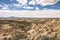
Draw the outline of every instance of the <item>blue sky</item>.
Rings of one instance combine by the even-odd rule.
[[[35,9],[44,10],[48,10],[46,9],[51,10],[60,10],[60,1],[53,5],[49,5],[43,6],[39,4],[37,4],[33,5],[28,3],[32,0],[27,0],[27,4],[26,5],[22,5],[22,4],[18,2],[20,1],[14,0],[0,0],[0,10],[37,10]]]

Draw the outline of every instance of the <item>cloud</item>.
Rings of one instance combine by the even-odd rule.
[[[29,4],[34,5],[36,4],[35,0],[33,0],[29,2]]]
[[[26,5],[27,1],[28,0],[17,0],[20,4],[25,5]]]
[[[22,7],[24,5],[18,4],[11,4],[15,7]]]
[[[55,4],[59,1],[60,1],[60,0],[42,0],[40,2],[40,4],[44,6],[49,5],[54,5]]]
[[[8,5],[4,4],[5,5],[1,8],[4,9],[2,10],[9,9]]]
[[[4,6],[0,5],[0,7],[3,7],[0,9],[7,10],[13,9],[14,10],[18,8],[22,8],[24,6],[19,4],[14,3],[12,4],[4,4]]]
[[[39,4],[43,6],[52,5],[56,4],[58,1],[60,1],[60,0],[59,0],[33,0],[29,2],[29,4],[34,5]]]
[[[22,8],[29,9],[34,9],[34,8],[29,6],[25,6]]]
[[[19,2],[17,3],[7,4],[1,3],[4,5],[0,5],[0,8],[6,10],[4,9],[9,9],[7,10],[11,9],[15,10],[16,8],[18,10],[20,8],[24,9],[22,8],[27,9],[32,9],[36,8],[34,9],[39,10],[38,6],[37,5],[39,4],[43,6],[52,5],[57,4],[55,3],[59,3],[57,2],[60,1],[60,0],[32,0],[31,0],[28,5],[27,2],[29,1],[25,0],[15,0]],[[29,4],[32,5],[33,5],[33,6],[29,6]],[[53,7],[55,6],[50,6]],[[13,0],[9,0],[11,1]],[[46,9],[45,7],[44,9]],[[34,5],[35,5],[36,6],[34,6]]]

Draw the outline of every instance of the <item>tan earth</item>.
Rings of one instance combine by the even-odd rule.
[[[18,18],[14,19],[5,19],[1,20],[0,18],[0,40],[60,40],[60,19],[36,19],[38,18],[34,19],[35,18],[30,19],[26,19],[22,18],[24,19]]]

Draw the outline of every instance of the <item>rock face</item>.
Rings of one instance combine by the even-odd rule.
[[[60,19],[15,19],[13,20],[0,20],[0,40],[60,40]]]

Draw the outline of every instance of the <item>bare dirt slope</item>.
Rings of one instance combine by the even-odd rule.
[[[19,19],[7,20],[2,19],[4,20],[0,20],[0,40],[60,40],[60,19],[21,19],[17,18]]]

